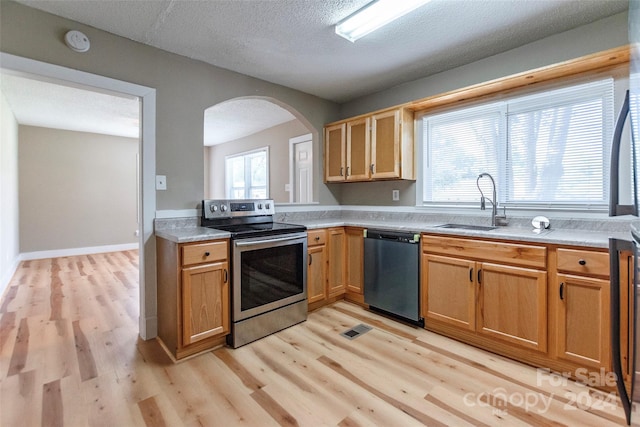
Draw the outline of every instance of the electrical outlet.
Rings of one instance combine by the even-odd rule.
[[[161,175],[157,175],[156,178],[156,190],[166,190],[167,188],[167,183],[166,176]]]
[[[400,195],[399,190],[395,189],[397,190],[392,190],[392,200],[395,201],[399,201]]]

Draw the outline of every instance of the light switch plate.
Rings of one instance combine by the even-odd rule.
[[[167,185],[166,176],[161,175],[157,175],[156,178],[156,190],[165,190],[167,189]]]
[[[395,201],[399,201],[400,194],[399,196],[399,190],[392,190],[392,200]]]

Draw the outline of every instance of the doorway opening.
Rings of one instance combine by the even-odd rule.
[[[139,251],[139,334],[144,340],[157,336],[156,277],[155,244],[153,237],[153,223],[155,213],[155,89],[135,84],[42,62],[0,52],[0,60],[3,72],[20,76],[30,77],[44,81],[57,81],[73,87],[86,87],[102,93],[117,93],[140,99],[139,108],[140,126],[138,156],[139,166],[136,171],[137,185],[138,232],[137,243]]]

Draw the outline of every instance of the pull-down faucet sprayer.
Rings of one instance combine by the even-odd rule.
[[[496,187],[494,178],[488,173],[481,173],[478,177],[476,183],[477,187],[481,194],[481,210],[485,210],[485,202],[487,198],[484,195],[479,185],[479,180],[485,176],[491,179],[492,185],[492,199],[489,199],[492,205],[492,220],[491,225],[496,227],[497,204],[496,197],[497,199],[496,192]]]

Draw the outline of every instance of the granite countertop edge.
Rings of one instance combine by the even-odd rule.
[[[534,233],[532,228],[499,227],[491,231],[437,228],[442,223],[425,223],[355,220],[333,219],[320,219],[322,220],[290,221],[293,223],[306,226],[310,230],[325,228],[347,226],[399,231],[407,231],[415,233],[430,233],[455,237],[492,238],[502,240],[510,240],[518,242],[567,245],[572,246],[600,248],[608,248],[610,238],[631,240],[631,232],[614,232],[592,231],[577,229],[551,229],[538,234]],[[176,243],[187,243],[226,238],[231,237],[229,232],[203,227],[186,227],[182,228],[164,229],[154,231],[157,236]],[[640,222],[635,227],[640,230]]]

